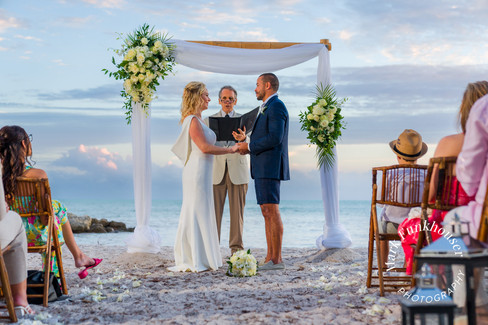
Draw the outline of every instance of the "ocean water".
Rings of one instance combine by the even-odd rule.
[[[315,247],[316,238],[322,234],[325,221],[322,201],[318,200],[303,201],[293,200],[280,202],[280,210],[284,226],[283,247]],[[136,223],[134,204],[132,200],[63,200],[69,211],[79,216],[88,215],[94,218],[111,220],[124,222],[128,227],[135,227]],[[352,240],[352,247],[367,247],[368,239],[370,208],[370,201],[345,201],[340,201],[339,223],[345,227],[351,236]],[[149,225],[160,234],[163,246],[173,246],[176,233],[181,205],[181,200],[154,200],[152,204],[152,211]],[[244,223],[243,240],[246,248],[265,248],[266,246],[263,218],[259,207],[254,200],[248,200],[244,212]],[[111,245],[124,246],[129,233],[92,234],[75,234],[77,242],[81,244],[110,246]],[[229,214],[228,205],[224,209],[221,238],[221,246],[228,247],[229,222]]]

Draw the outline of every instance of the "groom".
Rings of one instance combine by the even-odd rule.
[[[257,201],[261,208],[265,223],[265,229],[267,245],[267,254],[264,265],[260,266],[259,271],[285,269],[281,254],[282,247],[283,227],[279,209],[280,195],[280,180],[289,180],[288,141],[289,118],[287,110],[283,102],[278,98],[277,93],[279,86],[279,79],[273,73],[264,73],[258,77],[255,91],[257,99],[263,101],[252,131],[249,144],[245,142],[238,143],[240,153],[245,154],[249,153],[251,158],[251,176],[255,182],[255,189]]]

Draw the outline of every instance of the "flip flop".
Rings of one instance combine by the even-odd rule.
[[[86,278],[88,275],[88,270],[95,267],[100,264],[103,260],[103,259],[94,258],[95,263],[89,266],[88,266],[83,270],[78,273],[79,278],[82,279]]]
[[[14,309],[16,314],[18,318],[22,318],[27,315],[35,315],[35,313],[29,305],[26,306],[15,306]]]

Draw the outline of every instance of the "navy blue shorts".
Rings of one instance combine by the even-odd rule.
[[[264,204],[280,204],[280,180],[264,178],[254,179],[255,185],[255,190],[256,194],[257,204],[261,205]]]

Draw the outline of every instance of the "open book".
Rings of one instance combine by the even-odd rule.
[[[245,114],[238,117],[209,117],[209,126],[215,133],[217,137],[217,141],[236,141],[232,135],[232,131],[237,131],[240,127],[241,131],[245,126],[247,135],[252,129],[258,113],[260,107],[256,107],[256,108]]]

